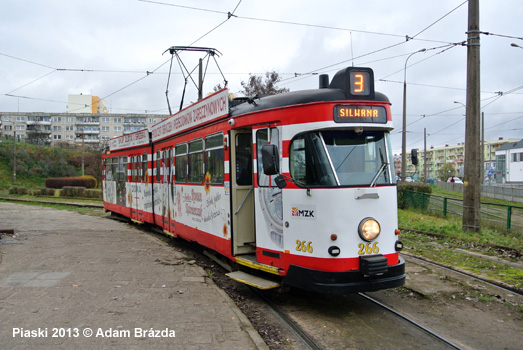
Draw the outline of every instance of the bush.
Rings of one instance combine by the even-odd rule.
[[[102,190],[96,189],[87,189],[84,194],[86,198],[99,199],[103,199],[103,194]]]
[[[22,187],[13,187],[9,189],[9,194],[27,195],[32,195],[33,193],[30,189]]]
[[[55,194],[55,189],[53,188],[42,188],[38,191],[36,191],[35,190],[34,195],[45,196],[54,196]]]
[[[409,196],[410,192],[425,193],[429,194],[432,193],[432,189],[429,184],[418,182],[400,182],[397,187],[398,203],[398,209],[405,209],[411,206],[417,207],[421,207],[421,201],[418,197],[422,197],[417,195],[415,200],[412,195]],[[423,210],[427,207],[429,202],[428,198],[424,201]]]
[[[45,179],[45,184],[47,188],[61,189],[67,186],[90,188],[96,188],[97,183],[96,179],[92,176],[85,176],[81,177],[76,177],[54,178],[49,178]]]
[[[61,189],[60,193],[60,197],[84,197],[85,195],[86,189],[85,187],[75,186],[65,186]]]

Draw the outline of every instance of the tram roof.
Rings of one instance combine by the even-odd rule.
[[[271,109],[320,102],[332,102],[336,101],[345,102],[349,101],[358,103],[369,102],[390,102],[386,95],[375,91],[375,98],[371,100],[356,100],[348,99],[343,89],[331,88],[326,88],[322,89],[316,89],[296,91],[274,95],[266,95],[246,98],[250,100],[230,108],[230,116],[236,116],[249,113]]]

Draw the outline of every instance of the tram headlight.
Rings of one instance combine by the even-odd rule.
[[[360,223],[358,229],[359,236],[364,240],[367,241],[371,241],[377,238],[379,235],[381,231],[379,223],[374,219],[372,218],[364,218]]]

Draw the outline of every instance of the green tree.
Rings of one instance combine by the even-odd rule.
[[[453,163],[445,163],[438,171],[438,178],[443,181],[446,181],[449,177],[456,176],[456,171]]]
[[[279,88],[275,85],[282,80],[277,72],[273,71],[271,72],[265,72],[265,80],[263,80],[263,77],[250,74],[247,82],[242,81],[241,84],[243,88],[240,92],[246,96],[265,95],[273,95],[283,93],[291,91],[286,88]]]

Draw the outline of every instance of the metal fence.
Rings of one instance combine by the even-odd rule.
[[[461,216],[463,211],[463,200],[428,194],[419,192],[409,191],[404,191],[403,195],[406,207],[445,216],[450,215]],[[505,229],[514,232],[523,232],[523,206],[512,206],[481,202],[480,216],[482,226],[488,226]]]
[[[481,196],[523,203],[523,184],[510,184],[488,185],[483,184],[481,187]],[[459,192],[463,193],[463,184],[452,183],[446,182],[438,181],[433,184],[438,187],[447,190]]]

